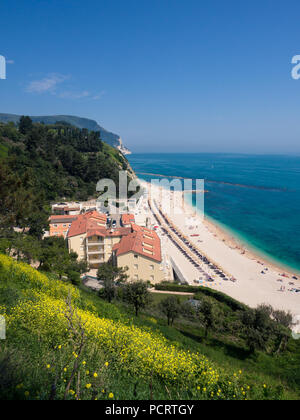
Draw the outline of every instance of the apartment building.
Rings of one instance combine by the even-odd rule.
[[[164,273],[162,267],[161,242],[156,232],[149,229],[133,224],[131,233],[123,237],[113,248],[113,254],[112,259],[114,264],[119,267],[128,267],[127,273],[131,281],[135,281],[140,280],[149,281],[153,284],[158,283],[164,280]]]
[[[77,253],[80,260],[87,260],[91,269],[98,269],[100,265],[110,260],[119,267],[128,267],[128,275],[130,280],[149,280],[153,283],[157,283],[162,281],[164,277],[162,268],[161,245],[160,240],[156,232],[132,223],[133,215],[128,215],[124,218],[124,222],[131,222],[122,227],[111,229],[107,229],[107,216],[94,211],[79,216],[72,224],[67,236],[68,240],[69,250]]]
[[[102,245],[99,240],[97,244],[99,248],[96,249],[99,250],[98,254],[94,253],[95,251],[90,250],[88,243],[92,246],[94,238],[90,237],[87,241],[87,236],[90,232],[94,232],[98,230],[106,230],[107,221],[107,217],[105,214],[101,214],[96,211],[90,211],[80,215],[75,219],[70,228],[67,236],[68,240],[68,244],[69,250],[78,253],[78,260],[87,260],[89,263],[89,251],[91,251],[91,256],[93,255],[92,259],[96,261],[96,255],[98,258],[101,250],[100,246]]]
[[[56,214],[57,215],[78,215],[81,213],[82,209],[82,204],[80,203],[59,203],[52,205],[52,213]]]

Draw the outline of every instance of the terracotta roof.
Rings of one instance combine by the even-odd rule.
[[[68,233],[68,237],[77,236],[86,233],[90,229],[103,229],[106,225],[107,219],[107,215],[101,214],[96,211],[91,211],[84,214],[77,216],[76,217],[71,226]]]
[[[56,224],[63,223],[72,222],[77,219],[78,216],[62,215],[51,215],[49,219],[50,224]]]
[[[62,210],[67,211],[80,211],[80,207],[64,207],[64,209]]]
[[[122,223],[123,225],[127,225],[135,222],[135,216],[132,214],[123,214],[122,217]]]
[[[131,227],[133,232],[142,232],[151,237],[156,235],[157,236],[156,232],[152,230],[145,227],[140,226],[133,223],[132,222]]]
[[[87,238],[91,237],[92,236],[111,237],[119,237],[129,235],[131,232],[131,228],[120,228],[115,230],[107,229],[95,228],[92,226],[90,226],[87,231]]]
[[[120,242],[113,247],[113,251],[115,251],[117,257],[118,256],[131,252],[133,252],[161,263],[161,243],[159,238],[156,232],[146,229],[144,229],[148,232],[145,232],[142,227],[141,230],[136,230],[130,234],[122,238]],[[150,236],[149,232],[151,232],[151,240]]]

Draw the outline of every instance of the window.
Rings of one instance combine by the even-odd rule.
[[[134,267],[135,270],[138,270],[138,264],[135,264]]]
[[[134,278],[134,280],[138,280],[139,279],[138,275],[135,275]]]
[[[137,259],[138,257],[139,256],[135,254],[134,257],[135,258]]]
[[[154,281],[154,276],[152,274],[150,277],[151,282],[152,281]]]
[[[149,248],[153,248],[153,245],[148,243],[143,242],[143,244],[142,245]]]
[[[150,270],[154,270],[154,265],[150,265]]]

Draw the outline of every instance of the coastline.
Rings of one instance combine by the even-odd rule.
[[[274,258],[270,257],[262,251],[261,253],[259,249],[253,246],[252,248],[250,244],[236,236],[234,232],[228,227],[221,224],[210,216],[205,214],[204,217],[203,222],[210,231],[216,238],[243,255],[253,261],[260,261],[262,266],[269,266],[272,270],[285,273],[292,277],[293,276],[300,276],[300,271],[282,263]],[[197,207],[192,204],[189,200],[185,199],[186,206],[190,207],[190,211],[198,213]]]
[[[278,260],[274,257],[270,256],[262,250],[257,247],[251,245],[246,239],[244,241],[242,238],[238,237],[238,233],[234,232],[231,228],[219,222],[209,215],[205,214],[204,218],[204,222],[211,232],[217,236],[219,240],[223,241],[225,243],[230,247],[238,251],[245,252],[245,254],[249,259],[257,261],[258,260],[262,262],[262,265],[269,265],[272,269],[280,271],[285,272],[291,276],[295,275],[300,277],[300,270],[293,267]],[[196,206],[192,204],[191,200],[185,199],[186,205],[190,207],[191,211],[198,212],[198,210]]]
[[[284,272],[291,276],[295,275],[300,277],[300,271],[282,263],[273,259],[267,255],[263,252],[260,252],[259,248],[251,247],[251,245],[245,242],[241,239],[234,235],[234,233],[228,228],[219,225],[218,222],[209,216],[205,216],[204,222],[211,232],[217,236],[219,240],[225,243],[233,249],[235,249],[238,251],[245,252],[244,255],[250,259],[256,261],[261,261],[263,266],[268,266],[274,270],[276,270],[280,272]]]
[[[184,198],[182,191],[173,191],[163,190],[157,186],[151,186],[151,193],[155,194],[155,198],[158,204],[162,208],[163,200],[169,197],[175,208],[181,208],[181,213],[164,213],[174,226],[186,236],[191,244],[195,247],[224,273],[229,280],[234,278],[234,281],[223,280],[217,276],[213,276],[213,282],[202,281],[202,286],[206,286],[222,292],[253,308],[261,304],[270,304],[274,309],[288,311],[295,317],[300,315],[300,293],[295,291],[300,289],[300,278],[296,271],[289,270],[271,262],[249,249],[230,233],[225,231],[207,217],[203,219],[202,214]],[[199,272],[170,240],[165,240],[165,250],[176,262],[184,274],[188,284],[194,285],[199,276]],[[149,193],[149,183],[142,180]],[[297,275],[297,279],[292,278]]]

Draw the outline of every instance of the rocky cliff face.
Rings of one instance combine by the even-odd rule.
[[[130,155],[132,152],[126,147],[124,145],[121,138],[119,138],[119,145],[117,147],[119,151],[120,149],[120,153],[121,151],[123,155]]]

